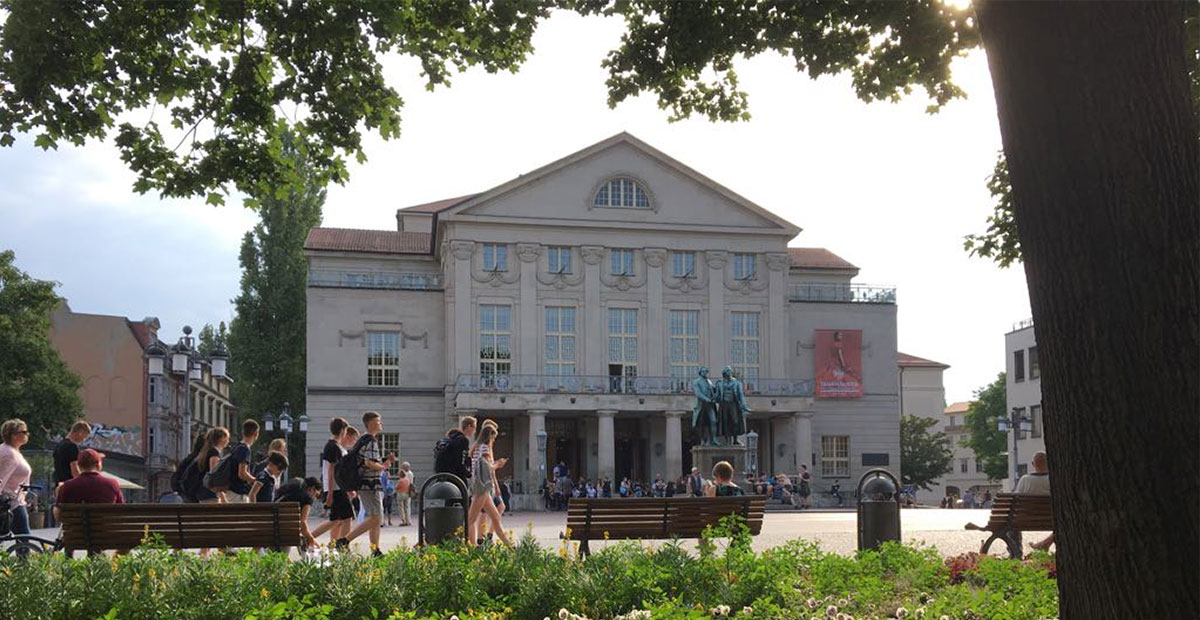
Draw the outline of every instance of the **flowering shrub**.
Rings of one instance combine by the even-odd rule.
[[[513,549],[451,545],[417,551],[403,547],[378,558],[335,554],[322,561],[295,561],[279,554],[216,554],[208,560],[150,545],[125,556],[67,559],[61,554],[39,555],[24,561],[0,557],[0,589],[6,599],[0,617],[15,620],[328,620],[357,619],[388,620],[837,620],[900,618],[964,620],[970,618],[1040,619],[1057,617],[1057,592],[1053,574],[1053,556],[1041,553],[1024,562],[966,555],[944,561],[931,549],[891,545],[850,558],[826,553],[800,540],[755,554],[734,525],[713,531],[694,554],[673,543],[650,548],[637,543],[612,544],[582,560],[575,554],[544,550],[528,536]]]

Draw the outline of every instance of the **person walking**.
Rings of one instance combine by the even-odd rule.
[[[325,495],[324,504],[328,514],[328,521],[311,533],[316,538],[329,531],[331,545],[350,532],[350,522],[353,516],[353,512],[348,492],[337,488],[334,473],[335,465],[345,453],[342,443],[347,433],[348,425],[343,417],[335,417],[330,420],[330,437],[322,450],[321,457],[322,488]]]
[[[386,526],[393,526],[392,517],[395,511],[396,497],[396,480],[394,482],[386,469],[381,475],[381,480],[383,491],[383,501],[384,513],[386,517]],[[404,473],[402,471],[397,474],[398,477]]]
[[[476,418],[469,416],[464,416],[459,423],[459,427],[448,430],[445,436],[438,441],[434,448],[435,458],[435,473],[446,473],[455,475],[465,484],[469,484],[471,473],[469,465],[471,439],[476,433]]]
[[[197,466],[202,478],[206,474],[215,470],[219,464],[222,452],[229,442],[229,431],[223,427],[216,427],[209,430],[205,437],[205,441],[201,449]],[[206,504],[213,503],[227,503],[225,490],[215,491],[202,484],[194,493],[198,503]]]
[[[809,473],[805,464],[800,464],[800,469],[798,477],[799,481],[797,492],[798,500],[798,507],[801,509],[811,508],[811,474]]]
[[[92,431],[91,425],[85,421],[81,420],[74,423],[65,437],[56,446],[53,453],[54,470],[53,475],[53,491],[56,495],[57,487],[78,475],[79,471],[77,460],[80,450],[80,444],[88,438]],[[56,512],[52,511],[46,527],[53,527],[57,517]]]
[[[289,467],[287,457],[281,452],[274,451],[269,453],[266,460],[267,464],[258,474],[255,478],[255,483],[250,486],[249,495],[249,503],[273,503],[277,486],[281,486],[280,477]]]
[[[234,446],[229,456],[230,463],[233,473],[233,479],[229,485],[228,502],[233,503],[250,503],[250,487],[255,481],[255,477],[251,470],[252,448],[258,437],[260,429],[258,422],[252,419],[246,419],[242,425],[241,441]]]
[[[504,544],[511,546],[511,542],[504,531],[497,508],[493,502],[492,497],[499,494],[498,483],[495,476],[492,458],[492,451],[495,439],[498,434],[497,428],[493,426],[483,426],[475,445],[472,449],[472,474],[470,488],[471,502],[468,513],[468,539],[472,545],[477,545],[479,529],[476,523],[480,514],[485,513],[490,521],[494,531]]]
[[[397,459],[393,453],[381,458],[378,435],[383,429],[382,419],[379,413],[372,411],[367,411],[362,418],[365,428],[365,432],[355,445],[361,458],[362,470],[361,487],[356,491],[365,515],[363,521],[346,536],[338,541],[344,547],[361,535],[367,532],[373,556],[382,556],[379,546],[383,513],[381,481],[381,474]]]
[[[12,522],[10,526],[11,533],[17,535],[30,534],[30,529],[25,491],[21,487],[29,484],[32,468],[19,449],[29,441],[29,432],[26,423],[20,419],[11,419],[0,425],[0,465],[0,492],[12,507]]]

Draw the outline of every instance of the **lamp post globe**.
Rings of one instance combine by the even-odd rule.
[[[146,347],[144,354],[147,360],[147,369],[149,376],[159,377],[163,376],[165,361],[168,352],[166,348],[156,340]]]
[[[308,426],[310,419],[306,413],[301,413],[297,419],[298,423],[298,429],[300,433],[308,433]]]
[[[275,419],[273,415],[269,412],[268,412],[263,415],[263,425],[264,429],[268,432],[274,432]]]
[[[223,378],[227,376],[227,363],[230,356],[228,351],[223,343],[219,343],[209,356],[211,365],[212,373],[214,377]]]

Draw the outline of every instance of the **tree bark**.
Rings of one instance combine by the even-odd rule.
[[[1200,321],[1198,307],[1200,252],[1200,134],[1188,90],[1183,2],[1029,3],[982,1],[975,6],[991,70],[1038,342],[1056,532],[1061,618],[1200,618],[1200,538],[1200,458]]]

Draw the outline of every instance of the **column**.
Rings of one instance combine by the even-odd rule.
[[[708,358],[712,376],[720,377],[721,369],[730,362],[727,350],[729,339],[729,333],[725,326],[724,284],[724,268],[728,260],[728,253],[724,251],[707,251],[706,258],[709,274],[709,340],[708,345],[709,353]]]
[[[542,371],[540,361],[540,349],[538,345],[538,337],[540,333],[538,326],[540,322],[537,312],[537,296],[536,279],[538,264],[537,260],[542,250],[541,245],[521,243],[517,245],[517,253],[520,263],[520,299],[518,311],[518,362],[514,370],[515,374],[531,374],[540,375]]]
[[[638,372],[647,376],[667,376],[664,366],[665,348],[663,342],[664,327],[663,312],[663,287],[662,268],[668,252],[662,248],[648,248],[643,251],[647,268],[647,303],[646,341],[648,354],[644,371]]]
[[[597,411],[598,419],[598,471],[596,475],[600,478],[609,477],[616,485],[619,481],[615,480],[615,452],[614,419],[617,410],[602,409]]]
[[[542,409],[532,409],[527,411],[528,421],[528,466],[526,488],[526,493],[536,493],[547,472],[543,469],[545,456],[539,449],[538,438],[538,432],[545,430],[545,420],[548,410]]]
[[[666,470],[664,474],[669,481],[678,478],[682,473],[682,443],[681,420],[691,412],[685,411],[666,411],[665,442]]]
[[[768,314],[767,318],[768,338],[764,340],[768,354],[767,378],[784,378],[789,376],[786,367],[787,354],[791,340],[788,333],[787,306],[787,269],[790,265],[790,256],[786,252],[765,254],[768,268]]]
[[[793,418],[794,422],[796,463],[794,467],[798,472],[801,462],[812,469],[812,456],[813,452],[811,423],[814,412],[809,410],[795,412]]]
[[[607,374],[606,362],[607,358],[604,333],[604,310],[601,306],[600,297],[600,266],[604,253],[604,248],[600,246],[581,246],[581,254],[584,264],[584,282],[585,300],[583,309],[584,321],[583,356],[583,375],[600,376]]]
[[[475,362],[476,356],[472,354],[473,332],[471,293],[472,284],[471,273],[471,260],[475,245],[473,241],[450,241],[451,254],[454,259],[453,272],[454,302],[454,361],[452,366],[455,375],[462,374],[477,374],[480,370]],[[457,376],[450,376],[451,381],[457,381]]]

